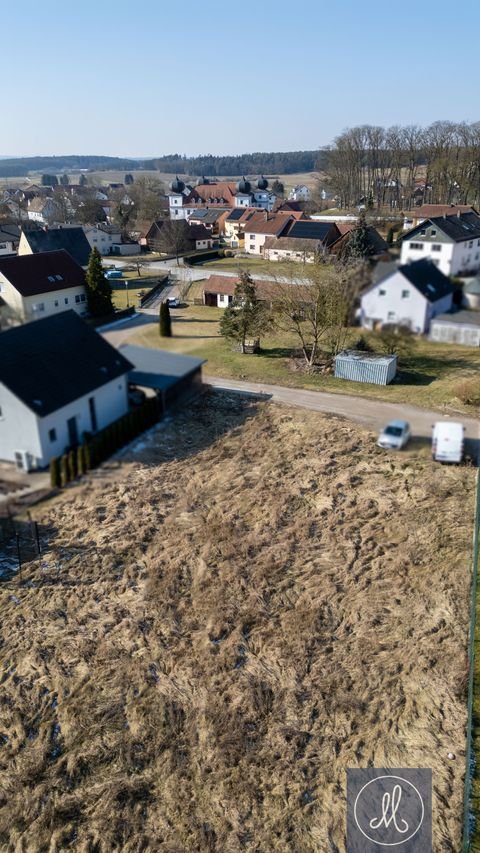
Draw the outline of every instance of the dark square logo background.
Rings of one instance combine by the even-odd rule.
[[[393,853],[432,853],[432,770],[406,768],[392,769],[368,768],[368,769],[347,769],[347,838],[346,853],[379,853],[389,851]]]

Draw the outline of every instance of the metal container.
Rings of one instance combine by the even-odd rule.
[[[389,384],[395,377],[397,370],[397,355],[383,355],[352,350],[348,350],[337,354],[335,361],[335,377],[353,381],[384,385]]]

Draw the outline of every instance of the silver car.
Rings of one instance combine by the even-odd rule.
[[[401,449],[405,447],[411,438],[410,424],[406,421],[402,420],[395,420],[388,423],[381,431],[377,442],[377,446],[388,449]]]

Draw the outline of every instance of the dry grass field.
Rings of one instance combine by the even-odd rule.
[[[36,511],[49,552],[23,569],[22,576],[0,584],[2,681],[0,725],[0,849],[9,853],[52,853],[66,849],[91,853],[149,851],[231,853],[319,853],[344,850],[346,767],[432,767],[435,851],[459,851],[464,761],[466,650],[474,474],[469,468],[442,468],[412,451],[394,455],[377,450],[373,434],[342,421],[231,394],[212,392],[147,435],[105,467]]]

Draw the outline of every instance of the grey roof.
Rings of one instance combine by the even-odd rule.
[[[435,302],[447,295],[454,293],[455,287],[449,278],[443,274],[431,260],[426,258],[420,260],[399,266],[397,270],[393,270],[375,282],[372,287],[388,279],[397,272],[401,273],[429,302]]]
[[[473,239],[480,238],[480,216],[473,212],[458,215],[434,217],[425,220],[402,236],[402,240],[409,239],[424,229],[428,223],[435,226],[439,230],[453,242],[460,242]]]
[[[396,261],[379,261],[376,265],[372,273],[372,282],[376,283],[384,279],[392,273],[397,271],[398,265]]]
[[[120,351],[133,366],[129,373],[129,381],[137,385],[162,390],[166,390],[184,378],[198,370],[206,361],[189,356],[180,355],[162,350],[125,344],[120,347]]]
[[[456,312],[440,314],[431,320],[432,324],[435,323],[457,324],[480,327],[480,312],[464,310],[460,310]]]
[[[73,311],[68,311],[5,331],[0,334],[0,381],[36,415],[43,417],[94,391],[107,383],[124,375],[132,368],[131,363]]]
[[[18,225],[9,223],[0,225],[0,242],[18,242],[20,238],[20,229]]]
[[[398,357],[394,354],[386,355],[375,353],[371,353],[360,350],[344,350],[337,354],[336,359],[352,361],[362,361],[371,363],[384,364],[388,365]]]
[[[467,284],[465,284],[463,289],[464,293],[472,294],[472,295],[476,294],[480,294],[480,274],[474,278],[470,280]]]
[[[43,230],[26,230],[24,234],[31,248],[34,253],[55,251],[63,249],[68,252],[80,266],[85,267],[88,265],[91,249],[82,227],[63,228]]]

